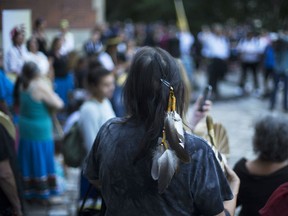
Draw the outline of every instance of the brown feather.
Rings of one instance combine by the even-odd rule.
[[[163,193],[165,190],[169,185],[178,167],[179,161],[179,160],[174,151],[167,149],[158,160],[159,177],[158,180],[158,189],[159,193]]]

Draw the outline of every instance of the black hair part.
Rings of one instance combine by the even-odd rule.
[[[288,119],[278,116],[273,116],[269,115],[261,119],[256,123],[255,128],[255,132],[253,140],[253,144],[254,150],[259,156],[259,158],[265,161],[274,162],[282,162],[288,159]]]
[[[52,40],[51,48],[50,52],[53,53],[56,51],[57,42],[58,44],[61,40],[61,37],[54,37],[53,42]]]
[[[24,33],[19,30],[18,30],[16,31],[15,32],[12,37],[12,43],[15,47],[17,43],[17,37],[22,34]]]
[[[167,109],[169,94],[169,88],[160,81],[163,79],[170,83],[174,90],[177,101],[177,110],[180,115],[183,115],[184,95],[184,85],[181,78],[178,64],[176,62],[172,56],[167,52],[160,48],[142,47],[135,55],[133,59],[123,92],[125,106],[128,113],[129,117],[134,119],[141,124],[145,125],[146,134],[144,136],[140,146],[139,151],[135,158],[135,162],[144,157],[147,152],[155,145],[159,136],[161,136],[165,115]]]
[[[34,79],[40,72],[39,67],[33,62],[26,62],[23,66],[21,76],[18,77],[15,84],[13,92],[14,101],[14,105],[18,106],[20,103],[20,99],[19,101],[20,96],[21,86],[23,89],[27,89],[32,79]]]
[[[90,68],[87,74],[86,81],[88,87],[93,87],[98,86],[101,81],[102,78],[104,77],[112,74],[113,73],[107,70],[103,67],[92,67],[94,68]]]
[[[35,30],[39,28],[45,21],[45,19],[41,18],[37,18],[34,23],[34,28]]]

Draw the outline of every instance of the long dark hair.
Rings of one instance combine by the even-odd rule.
[[[162,83],[161,79],[168,81],[174,89],[174,92],[177,99],[177,110],[180,115],[183,115],[184,97],[185,99],[184,85],[181,78],[178,64],[176,62],[172,56],[167,52],[160,48],[142,47],[135,55],[125,84],[123,93],[125,106],[130,119],[134,119],[141,124],[145,125],[146,134],[144,136],[140,146],[138,155],[136,157],[134,162],[142,158],[156,143],[159,136],[161,136],[165,115],[168,103],[169,92],[169,88]]]
[[[17,78],[14,88],[13,94],[14,100],[14,106],[19,106],[20,104],[20,98],[19,100],[21,88],[25,89],[23,90],[27,89],[30,83],[40,72],[39,67],[33,62],[26,62],[23,66],[21,75]]]

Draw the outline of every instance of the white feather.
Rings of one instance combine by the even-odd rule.
[[[160,140],[160,144],[158,140],[158,145],[154,153],[153,152],[152,166],[151,171],[151,175],[154,180],[158,180],[159,176],[159,172],[158,161],[160,157],[161,157],[165,150],[163,145],[161,145],[161,138],[159,138]]]
[[[169,149],[165,151],[158,160],[158,170],[159,174],[158,179],[158,189],[159,193],[163,193],[165,190],[169,185],[178,167],[179,161],[179,160],[174,151],[173,151]]]

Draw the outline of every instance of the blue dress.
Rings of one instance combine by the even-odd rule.
[[[33,99],[28,91],[23,91],[20,96],[20,110],[19,123],[20,139],[18,155],[22,177],[23,177],[24,189],[24,198],[30,199],[32,198],[47,199],[52,195],[57,194],[56,177],[55,173],[54,158],[53,126],[50,114],[46,106],[43,102],[39,102]]]
[[[55,77],[54,84],[55,91],[64,102],[66,108],[69,104],[69,92],[73,91],[74,89],[74,79],[73,74],[69,73],[66,76],[62,77]]]
[[[13,91],[14,85],[7,77],[4,72],[0,68],[0,100],[1,100],[5,101],[8,106],[11,107],[13,104]]]

